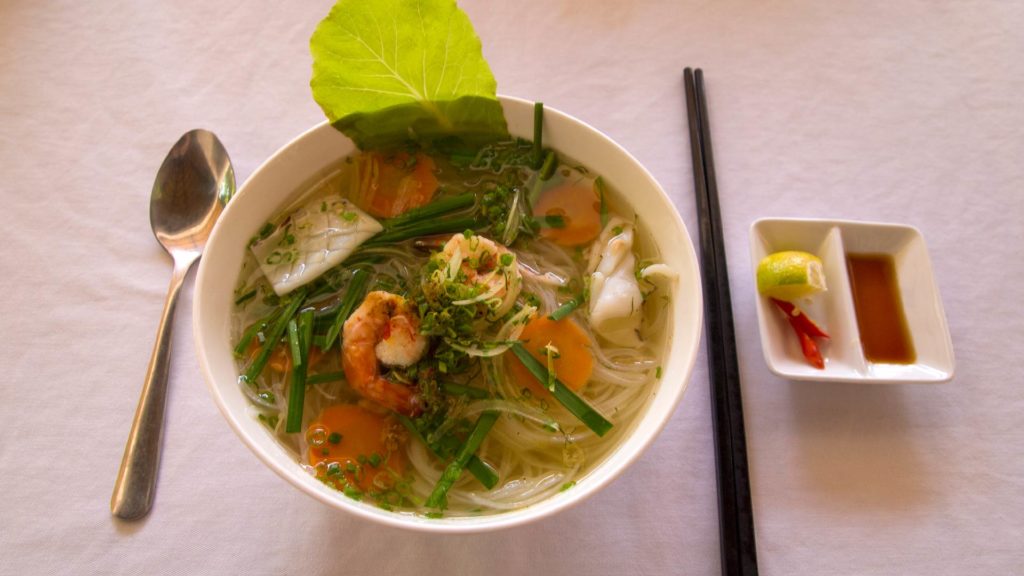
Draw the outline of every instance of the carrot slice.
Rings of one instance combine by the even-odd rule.
[[[593,369],[593,358],[589,348],[589,340],[581,328],[570,318],[554,321],[545,316],[537,316],[524,327],[520,337],[527,351],[544,365],[548,367],[548,359],[545,353],[545,348],[549,343],[557,352],[557,357],[553,359],[552,364],[557,378],[574,391],[580,390],[590,379]],[[505,355],[510,374],[516,383],[524,385],[530,389],[532,393],[545,397],[551,394],[513,354]]]
[[[438,181],[434,173],[436,167],[434,162],[430,157],[420,153],[413,155],[404,152],[388,155],[378,152],[369,152],[358,156],[360,181],[352,199],[359,207],[374,216],[385,218],[395,217],[411,209],[427,204],[434,196],[438,188]]]
[[[592,186],[579,183],[565,183],[543,192],[533,208],[534,218],[560,217],[564,226],[558,227],[543,225],[540,231],[542,237],[564,246],[579,246],[593,241],[601,231],[600,201]]]
[[[377,491],[390,487],[395,478],[403,475],[407,465],[404,453],[397,444],[401,425],[391,416],[372,412],[356,404],[343,404],[327,407],[310,425],[306,433],[306,438],[309,445],[309,463],[318,469],[318,477],[343,490],[345,482],[364,491]]]

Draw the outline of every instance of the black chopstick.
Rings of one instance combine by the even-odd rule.
[[[722,574],[732,576],[755,576],[758,572],[739,374],[727,268],[711,142],[710,130],[702,71],[685,68],[684,75],[701,250],[702,273],[705,302],[705,325],[708,336],[708,359],[717,469]]]

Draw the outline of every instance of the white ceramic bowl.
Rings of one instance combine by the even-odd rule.
[[[289,200],[306,189],[319,176],[355,150],[353,143],[325,122],[285,145],[253,173],[224,211],[213,232],[199,267],[194,299],[194,331],[199,361],[214,399],[227,421],[246,445],[277,474],[320,501],[360,517],[399,527],[450,533],[483,531],[519,525],[554,513],[579,502],[609,483],[642,453],[667,422],[681,398],[689,380],[698,350],[702,313],[702,301],[699,271],[694,249],[684,224],[663,189],[634,158],[602,133],[571,116],[546,107],[544,117],[544,143],[583,163],[629,199],[642,227],[652,231],[665,262],[680,275],[671,297],[671,331],[655,393],[638,421],[616,423],[629,428],[626,435],[608,457],[577,482],[576,486],[537,504],[516,511],[479,517],[430,519],[409,514],[396,514],[348,498],[306,473],[255,417],[249,401],[240,389],[230,341],[230,319],[235,285],[249,238]],[[502,101],[511,134],[530,138],[532,134],[533,103],[503,96]]]
[[[797,338],[784,318],[766,296],[756,296],[763,353],[770,370],[780,376],[795,380],[837,381],[871,383],[937,383],[951,380],[954,372],[953,349],[940,297],[923,237],[917,229],[906,225],[835,220],[765,218],[754,222],[750,231],[752,269],[755,276],[758,263],[767,255],[781,250],[799,250],[817,255],[822,261],[828,290],[801,307],[829,333],[830,340],[822,345],[826,363],[824,371],[812,367],[803,358]],[[862,350],[846,263],[846,253],[878,253],[893,256],[900,294],[909,331],[916,353],[916,361],[911,364],[872,363],[866,359]]]

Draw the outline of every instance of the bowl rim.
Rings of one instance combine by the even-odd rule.
[[[193,299],[193,328],[196,352],[206,385],[220,412],[236,435],[265,465],[296,488],[335,509],[340,509],[364,519],[394,527],[434,533],[476,533],[520,526],[563,511],[584,501],[610,484],[646,452],[671,419],[689,386],[700,347],[703,330],[703,294],[696,252],[689,231],[667,193],[646,168],[631,154],[608,136],[584,121],[554,108],[544,106],[546,122],[552,117],[576,126],[629,163],[648,182],[645,187],[654,192],[658,201],[671,208],[666,216],[671,219],[684,245],[671,247],[672,251],[684,250],[683,261],[693,263],[693,272],[686,310],[693,320],[674,327],[666,337],[664,363],[672,353],[673,340],[683,338],[691,343],[675,376],[681,382],[667,388],[661,383],[654,392],[658,398],[648,400],[640,420],[649,420],[640,437],[640,427],[633,429],[616,441],[620,443],[586,474],[588,481],[565,492],[517,510],[480,516],[432,519],[417,515],[391,512],[338,496],[336,492],[317,481],[313,484],[299,479],[299,473],[309,476],[292,462],[287,468],[279,456],[269,453],[251,437],[239,420],[241,416],[230,409],[211,370],[202,311],[206,308],[206,278],[211,273],[204,264],[208,259],[201,259]],[[306,130],[286,143],[260,164],[238,190],[236,196],[242,195],[298,143],[322,130],[331,129],[329,122],[323,121]],[[231,221],[231,202],[213,229],[209,244],[214,245],[222,231]],[[534,101],[501,95],[502,106],[534,106]],[[635,447],[619,458],[624,446],[636,443]],[[683,293],[679,287],[673,287],[677,294]],[[669,251],[666,246],[660,245],[663,253]],[[614,467],[608,468],[611,461],[617,461]]]

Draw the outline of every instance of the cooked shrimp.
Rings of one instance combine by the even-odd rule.
[[[493,318],[499,318],[511,309],[521,289],[522,279],[516,263],[515,255],[505,247],[479,235],[455,234],[445,245],[440,254],[447,265],[441,272],[446,275],[446,279],[456,280],[460,271],[464,274],[465,284],[478,290],[478,294],[466,299],[454,301],[454,305],[466,305],[484,301],[491,310]]]
[[[342,365],[347,379],[351,387],[365,397],[381,405],[409,416],[418,411],[418,397],[412,388],[386,379],[381,375],[379,364],[391,366],[410,366],[422,358],[427,346],[427,338],[419,333],[419,320],[414,306],[401,296],[381,291],[372,291],[346,321],[343,328]]]

